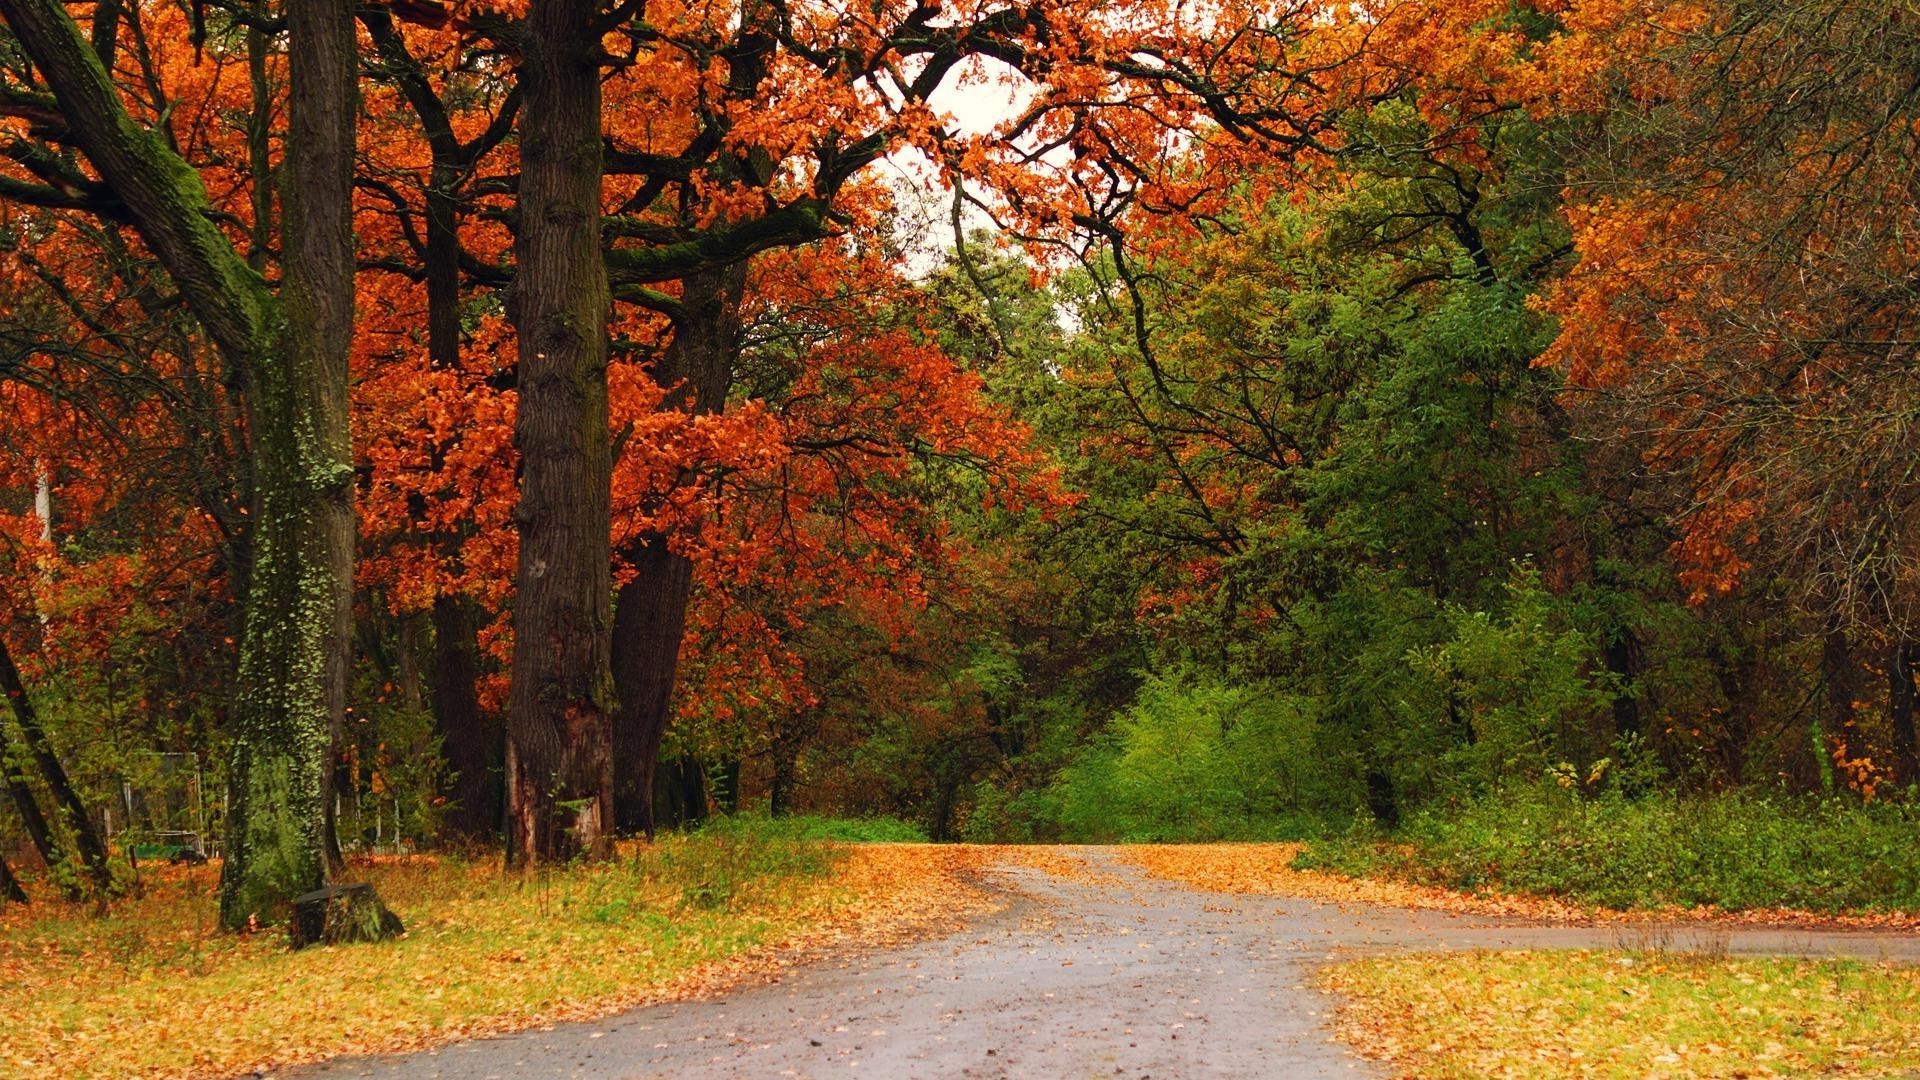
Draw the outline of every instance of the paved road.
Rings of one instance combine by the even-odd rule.
[[[1378,1070],[1331,1039],[1327,1001],[1312,985],[1315,968],[1337,950],[1619,946],[1858,956],[1920,962],[1920,936],[1751,929],[1589,929],[1371,907],[1338,908],[1308,901],[1212,895],[1145,877],[1103,849],[1079,849],[1095,873],[1072,879],[1018,866],[997,867],[990,883],[1008,893],[1007,909],[946,938],[890,951],[829,957],[772,984],[744,989],[726,998],[640,1008],[605,1020],[458,1044],[422,1054],[342,1059],[288,1073],[300,1077],[481,1078],[562,1077],[962,1077],[1374,1077]]]

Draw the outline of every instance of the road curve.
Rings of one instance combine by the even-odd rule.
[[[1006,909],[947,937],[893,950],[827,956],[776,982],[741,989],[724,998],[644,1007],[596,1021],[465,1042],[422,1053],[340,1059],[287,1071],[287,1077],[483,1080],[487,1078],[986,1077],[1347,1077],[1379,1075],[1378,1067],[1355,1056],[1330,1034],[1328,1000],[1314,986],[1314,969],[1339,952],[1412,949],[1618,947],[1863,957],[1920,962],[1920,937],[1902,935],[1696,926],[1585,928],[1270,897],[1220,896],[1144,876],[1105,849],[1079,848],[1088,872],[1063,876],[1009,862],[988,872],[989,885],[1005,893]]]

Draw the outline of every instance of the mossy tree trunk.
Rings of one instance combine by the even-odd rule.
[[[232,798],[221,892],[222,924],[234,929],[279,914],[291,897],[318,887],[326,874],[322,804],[332,716],[342,708],[350,637],[349,602],[353,535],[345,357],[352,312],[351,181],[356,57],[350,6],[343,0],[289,0],[290,128],[286,154],[286,261],[282,291],[277,296],[216,226],[201,178],[159,135],[128,115],[106,69],[59,0],[0,0],[0,12],[57,99],[70,139],[85,153],[229,365],[244,375],[250,425],[255,524],[233,728]]]
[[[519,119],[521,167],[515,277],[508,310],[518,337],[518,406],[514,439],[521,455],[521,491],[516,516],[520,537],[513,622],[514,642],[507,730],[508,860],[512,866],[610,854],[612,827],[610,497],[611,473],[607,394],[609,287],[600,241],[602,158],[600,36],[594,25],[599,6],[591,0],[533,0],[527,16],[520,79],[524,102]]]

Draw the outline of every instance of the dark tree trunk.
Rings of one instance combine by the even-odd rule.
[[[547,863],[612,851],[610,451],[607,405],[607,330],[611,300],[599,237],[602,158],[599,5],[591,0],[533,0],[526,20],[520,82],[525,103],[519,122],[521,162],[515,279],[508,309],[518,336],[518,406],[515,440],[521,455],[520,529],[506,766],[509,808],[509,864]]]
[[[1389,830],[1398,829],[1400,822],[1400,813],[1397,795],[1391,776],[1378,768],[1368,770],[1365,776],[1367,801],[1370,814],[1378,825]]]
[[[945,842],[953,839],[952,819],[958,792],[958,783],[954,778],[943,776],[937,781],[936,793],[928,835],[932,841]]]
[[[29,901],[29,897],[6,861],[4,855],[0,855],[0,899],[26,905]]]
[[[797,750],[781,745],[774,745],[771,757],[772,769],[769,794],[769,814],[773,817],[782,817],[791,812],[791,800],[797,777]]]
[[[656,797],[659,803],[659,823],[662,827],[681,828],[698,824],[707,818],[709,799],[706,784],[705,765],[693,756],[684,756],[664,764],[656,772]]]
[[[97,897],[103,899],[112,891],[112,879],[107,848],[44,730],[5,641],[0,639],[0,693],[7,697],[28,749],[55,804],[65,819]]]
[[[1808,792],[1823,787],[1831,775],[1829,749],[1835,739],[1844,739],[1853,721],[1854,702],[1858,697],[1858,678],[1850,644],[1844,630],[1837,623],[1829,627],[1823,638],[1821,662],[1826,704],[1824,720],[1817,718],[1800,751],[1790,755],[1790,777],[1796,788]]]
[[[438,598],[433,609],[435,638],[433,679],[435,716],[444,754],[453,773],[450,785],[450,807],[444,821],[457,836],[478,840],[497,835],[501,824],[504,733],[497,719],[482,712],[476,690],[478,675],[477,615],[471,602],[460,596]]]
[[[670,550],[667,536],[649,532],[623,551],[636,572],[617,594],[612,646],[614,679],[619,705],[613,720],[616,823],[621,830],[654,836],[653,793],[660,747],[667,728],[692,581],[692,561]],[[739,349],[741,302],[747,273],[744,263],[691,276],[684,285],[683,314],[653,375],[660,384],[673,390],[666,407],[685,408],[697,415],[721,411],[728,393]]]
[[[4,725],[0,725],[0,771],[4,771],[6,786],[30,839],[46,865],[51,869],[59,867],[65,860],[64,851],[16,761]],[[59,882],[63,895],[70,900],[78,900],[84,895],[77,882],[68,876],[55,874],[54,881]]]
[[[660,748],[668,721],[692,578],[691,560],[670,550],[663,535],[650,534],[628,550],[635,576],[617,592],[612,640],[613,673],[619,705],[613,722],[614,788],[617,827],[622,831],[656,835],[652,795]]]
[[[1920,781],[1920,739],[1916,739],[1916,692],[1915,673],[1916,659],[1920,657],[1920,644],[1903,636],[1896,645],[1888,666],[1892,762],[1896,785],[1904,787]]]
[[[1638,736],[1642,729],[1638,704],[1630,691],[1637,674],[1636,655],[1636,644],[1631,632],[1623,627],[1616,630],[1608,639],[1604,648],[1604,661],[1610,673],[1618,680],[1619,686],[1611,702],[1616,737]]]

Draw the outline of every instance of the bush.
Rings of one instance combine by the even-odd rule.
[[[1316,768],[1317,727],[1304,701],[1257,684],[1230,686],[1211,678],[1156,676],[1146,680],[1134,704],[1115,720],[1107,737],[1086,750],[1064,770],[1055,790],[1061,832],[1066,839],[1088,841],[1169,841],[1294,838],[1316,831],[1324,808],[1342,803],[1329,785],[1327,770]]]
[[[1791,800],[1747,792],[1691,797],[1658,794],[1632,799],[1613,792],[1592,798],[1550,783],[1509,789],[1452,811],[1431,809],[1417,813],[1390,839],[1367,830],[1313,843],[1295,863],[1360,876],[1394,877],[1459,889],[1493,888],[1515,893],[1558,897],[1614,909],[1710,905],[1729,910],[1781,907],[1820,912],[1920,909],[1920,806],[1837,799]]]

